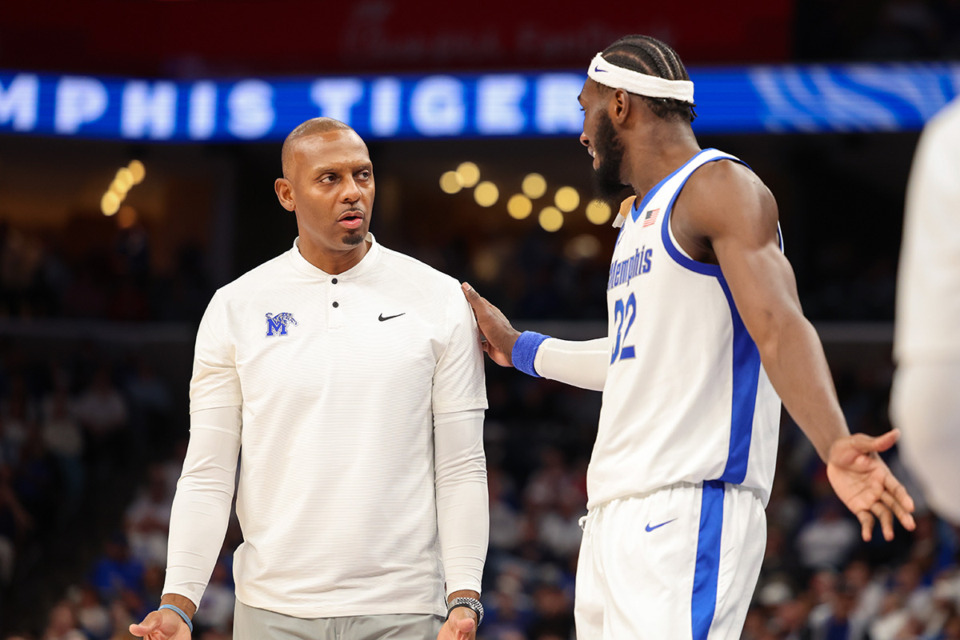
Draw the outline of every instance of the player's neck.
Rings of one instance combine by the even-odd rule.
[[[624,155],[624,171],[629,183],[634,189],[638,197],[642,198],[652,188],[684,164],[701,150],[691,129],[687,126],[663,126],[650,128],[645,134],[634,139],[633,144],[627,145]]]

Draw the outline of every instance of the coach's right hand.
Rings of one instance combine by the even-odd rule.
[[[520,334],[499,309],[477,293],[469,283],[463,282],[461,287],[467,300],[473,309],[481,333],[482,345],[483,349],[493,361],[502,366],[507,367],[513,366],[512,359],[512,353],[513,347]]]
[[[149,613],[140,624],[131,624],[128,631],[134,636],[143,638],[147,640],[191,640],[192,636],[188,627],[181,617],[171,610],[167,609],[161,609]]]

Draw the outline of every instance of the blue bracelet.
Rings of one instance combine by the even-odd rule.
[[[534,364],[536,355],[541,343],[550,337],[539,333],[528,331],[523,331],[515,343],[512,352],[512,360],[514,367],[523,372],[535,377],[541,377],[535,370]]]
[[[163,604],[158,607],[158,609],[168,609],[173,611],[181,617],[188,627],[188,628],[192,635],[194,627],[190,619],[185,612],[178,607],[174,605],[168,604]]]

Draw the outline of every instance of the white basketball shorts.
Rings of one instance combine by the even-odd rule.
[[[641,496],[614,500],[594,509],[586,516],[576,579],[575,614],[578,640],[622,640],[626,638],[645,640],[737,640],[740,635],[760,571],[766,543],[766,521],[763,503],[755,491],[718,481],[695,484],[681,483]]]

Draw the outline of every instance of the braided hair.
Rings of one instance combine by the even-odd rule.
[[[671,80],[689,80],[689,76],[677,53],[667,44],[650,36],[640,35],[628,35],[619,39],[607,47],[601,54],[605,60],[620,67],[648,75]],[[669,98],[652,98],[645,96],[637,96],[643,99],[657,116],[664,119],[679,119],[691,122],[696,118],[695,104]]]

